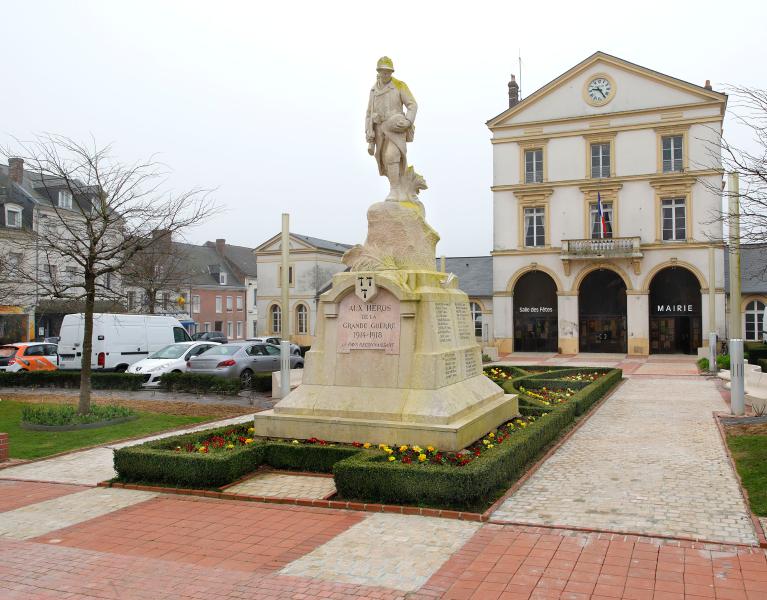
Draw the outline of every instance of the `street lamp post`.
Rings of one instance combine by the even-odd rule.
[[[739,181],[737,172],[729,174],[728,189],[728,199],[730,251],[729,264],[730,298],[730,339],[728,344],[730,359],[730,375],[731,411],[734,416],[742,416],[745,411],[745,390],[744,381],[743,344],[740,309],[741,301],[740,229],[739,208]]]

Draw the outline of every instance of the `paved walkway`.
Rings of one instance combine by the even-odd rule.
[[[624,383],[570,439],[510,498],[493,515],[493,519],[522,523],[565,526],[756,544],[755,531],[711,412],[728,410],[714,382],[699,378],[633,378]]]
[[[508,365],[538,365],[588,367],[610,367],[621,368],[627,378],[636,375],[661,376],[697,376],[698,372],[696,362],[699,357],[692,355],[653,355],[640,357],[623,354],[604,354],[584,353],[571,356],[552,353],[514,353],[502,356],[495,364]]]

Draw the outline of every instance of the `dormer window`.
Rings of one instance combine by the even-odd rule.
[[[220,285],[227,285],[227,273],[223,272],[219,272],[219,281]]]
[[[5,222],[7,227],[12,228],[22,228],[22,209],[20,206],[12,204],[6,204],[5,209]]]
[[[58,207],[64,209],[72,209],[72,195],[70,191],[66,190],[60,190],[58,193]]]

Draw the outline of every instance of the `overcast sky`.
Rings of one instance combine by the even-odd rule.
[[[310,2],[78,1],[1,1],[3,41],[0,144],[43,131],[114,144],[117,156],[126,162],[156,153],[174,170],[168,184],[178,190],[195,187],[216,188],[215,198],[226,211],[187,236],[193,243],[224,236],[228,242],[254,247],[279,231],[281,212],[290,212],[292,231],[347,243],[364,242],[367,206],[385,197],[389,187],[366,152],[364,115],[377,59],[384,54],[394,59],[396,77],[406,81],[419,104],[415,142],[409,146],[409,163],[425,176],[430,188],[421,194],[429,222],[442,236],[437,253],[451,256],[488,254],[492,246],[491,147],[485,121],[507,108],[507,83],[512,72],[518,73],[518,50],[523,55],[522,90],[524,97],[598,50],[694,83],[735,84],[767,88],[764,45],[767,2],[679,2],[606,3],[393,1]],[[725,128],[744,144],[748,140],[726,122]]]

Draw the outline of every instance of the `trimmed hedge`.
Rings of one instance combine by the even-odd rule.
[[[745,345],[748,351],[748,355],[747,359],[749,364],[757,365],[759,360],[767,359],[767,345],[762,344],[758,343],[747,343]]]
[[[757,363],[760,367],[762,372],[767,372],[767,359],[759,359],[758,363]]]
[[[0,372],[0,387],[46,387],[79,388],[81,375],[80,371],[66,371],[56,370],[54,371],[38,371]],[[93,372],[91,376],[91,385],[94,390],[141,390],[144,376],[134,374],[111,372]]]
[[[279,441],[269,441],[264,443],[265,451],[264,463],[278,469],[295,470],[314,472],[332,473],[334,464],[340,461],[360,453],[361,449],[345,446],[331,446],[296,444]]]
[[[210,393],[233,395],[239,393],[242,389],[240,379],[228,379],[214,375],[183,372],[185,373],[168,373],[163,375],[160,380],[161,387],[166,391],[185,392],[201,394]],[[254,373],[251,388],[256,391],[270,391],[272,387],[272,373]]]
[[[521,431],[515,433],[495,451],[461,468],[431,464],[415,467],[399,463],[391,463],[378,453],[362,453],[337,463],[333,469],[337,490],[342,497],[370,502],[424,504],[462,508],[471,507],[489,497],[500,488],[507,486],[522,474],[526,466],[544,447],[557,438],[562,430],[573,422],[577,414],[583,413],[622,377],[622,371],[617,369],[577,392],[569,402],[552,407],[546,414]],[[532,407],[525,407],[525,411],[537,411]]]

